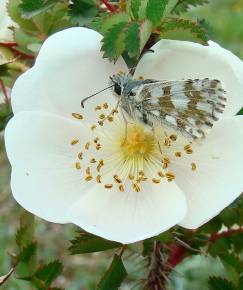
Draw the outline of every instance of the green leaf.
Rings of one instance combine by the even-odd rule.
[[[136,22],[134,22],[128,25],[125,41],[126,49],[130,57],[137,57],[139,56],[140,48],[139,29],[140,30],[139,24]]]
[[[112,263],[109,268],[105,273],[101,280],[97,286],[96,290],[118,290],[121,284],[126,277],[127,276],[127,272],[123,264],[121,257],[117,255],[115,255],[113,259]]]
[[[46,11],[51,8],[59,2],[56,0],[34,0],[36,1],[30,0],[22,0],[22,2],[19,6],[20,11],[23,18],[28,19],[41,13]]]
[[[192,7],[194,7],[202,5],[207,4],[209,0],[177,0],[175,5],[171,12],[171,13],[175,13],[178,14],[183,13],[190,9]]]
[[[69,251],[73,254],[80,254],[98,252],[116,248],[122,247],[122,244],[104,239],[94,235],[87,233],[84,232],[80,233],[78,237],[77,237],[73,240],[71,242],[72,245],[70,246]]]
[[[153,239],[157,241],[160,241],[164,243],[168,243],[173,241],[173,234],[171,232],[167,231],[167,232],[162,233],[159,235],[154,237]]]
[[[153,29],[152,23],[148,20],[146,20],[142,22],[140,26],[139,39],[140,37],[140,51],[141,53],[143,49],[150,37],[152,32],[152,27]]]
[[[7,123],[12,116],[13,115],[10,109],[10,108],[9,104],[2,103],[4,104],[0,104],[0,131],[4,130],[5,126],[6,128]],[[1,65],[0,68],[0,75],[1,73],[1,69],[5,67],[5,65]]]
[[[236,255],[227,253],[220,256],[221,261],[225,267],[228,278],[236,285],[238,285],[240,277],[240,273],[242,272],[243,266],[242,262],[240,260]]]
[[[45,286],[49,287],[49,286],[62,272],[63,267],[61,262],[57,260],[53,261],[48,264],[41,266],[34,274],[32,278],[32,279],[35,278],[44,282],[45,284]]]
[[[95,1],[91,0],[74,0],[71,2],[73,3],[69,5],[69,15],[72,21],[79,24],[80,25],[84,25],[88,23],[97,15],[98,11]]]
[[[147,4],[146,11],[146,15],[148,19],[152,22],[154,26],[158,26],[161,23],[168,0],[149,0]]]
[[[239,115],[243,115],[243,108],[236,114]]]
[[[35,255],[37,248],[37,242],[34,241],[30,243],[22,249],[18,257],[21,262],[28,263],[33,256]]]
[[[236,290],[235,286],[229,281],[219,277],[210,277],[208,282],[209,288],[211,290]]]
[[[101,49],[104,53],[103,57],[115,62],[123,52],[125,48],[125,36],[126,38],[125,30],[127,23],[123,22],[122,22],[113,26],[105,35],[102,41],[102,45]]]
[[[141,0],[131,0],[130,3],[130,8],[132,15],[134,19],[138,19],[139,15],[139,11],[141,3]]]
[[[170,38],[171,40],[171,36],[169,37],[165,35],[169,33],[167,32],[183,31],[187,31],[191,34],[201,43],[205,45],[207,45],[208,38],[205,30],[197,23],[193,21],[177,18],[168,18],[167,20],[163,22],[160,28],[162,38]],[[182,39],[185,40],[191,40],[189,39]],[[181,40],[180,37],[179,40]]]
[[[26,31],[31,31],[31,32],[35,31],[36,33],[37,29],[35,25],[32,21],[32,20],[23,19],[21,16],[21,13],[19,7],[21,0],[9,0],[7,6],[8,13],[11,18],[20,26],[20,28]]]
[[[128,23],[130,21],[130,17],[125,13],[124,12],[120,12],[115,14],[106,16],[106,18],[104,19],[99,31],[104,35],[105,34],[112,28],[117,24],[124,23]]]

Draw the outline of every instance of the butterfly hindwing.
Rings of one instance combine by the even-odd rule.
[[[171,81],[155,81],[144,85],[138,93],[136,97],[138,102],[140,102],[142,111],[151,122],[156,121],[160,122],[179,131],[184,134],[194,139],[203,138],[207,132],[220,117],[225,109],[226,101],[226,94],[223,89],[220,81],[213,79],[206,78],[204,79],[185,80]]]

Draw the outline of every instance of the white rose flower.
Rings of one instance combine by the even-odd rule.
[[[132,243],[158,234],[177,224],[190,229],[197,228],[212,218],[233,201],[243,191],[243,128],[243,120],[241,116],[234,116],[243,104],[243,66],[241,61],[231,53],[212,42],[207,46],[189,42],[162,40],[152,47],[155,53],[146,53],[138,65],[135,75],[162,80],[189,78],[203,78],[207,77],[219,79],[227,93],[228,103],[225,113],[225,118],[216,123],[208,137],[201,143],[189,143],[184,137],[160,133],[159,138],[163,138],[163,144],[160,150],[153,134],[140,125],[128,124],[127,140],[124,142],[125,126],[120,114],[113,111],[117,101],[108,89],[85,103],[85,108],[81,109],[80,102],[83,98],[107,87],[110,76],[121,71],[129,71],[121,58],[115,65],[102,58],[100,41],[102,37],[97,32],[84,28],[71,28],[52,35],[46,40],[41,49],[34,67],[17,79],[12,92],[12,103],[14,114],[6,129],[5,137],[7,153],[12,166],[11,188],[15,199],[27,210],[49,221],[60,223],[74,223],[87,231],[108,239],[125,243]]]
[[[15,22],[9,17],[7,10],[7,4],[8,0],[0,0],[0,40],[3,41],[12,41],[13,39],[13,33],[10,27],[15,27],[17,26]]]

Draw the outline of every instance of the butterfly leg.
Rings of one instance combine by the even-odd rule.
[[[155,139],[156,139],[160,153],[162,154],[162,151],[160,143],[158,138],[155,132],[155,129],[153,123],[150,124],[150,125],[152,129],[152,133],[153,133]]]
[[[127,139],[128,127],[128,122],[124,114],[123,110],[121,110],[122,115],[125,125],[125,137],[123,143],[124,144],[125,143]]]

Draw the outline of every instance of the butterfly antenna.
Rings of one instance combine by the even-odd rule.
[[[115,86],[113,85],[110,86],[100,91],[96,92],[96,93],[85,98],[81,101],[81,107],[84,108],[84,102],[85,102],[96,95],[104,91],[113,87]]]

